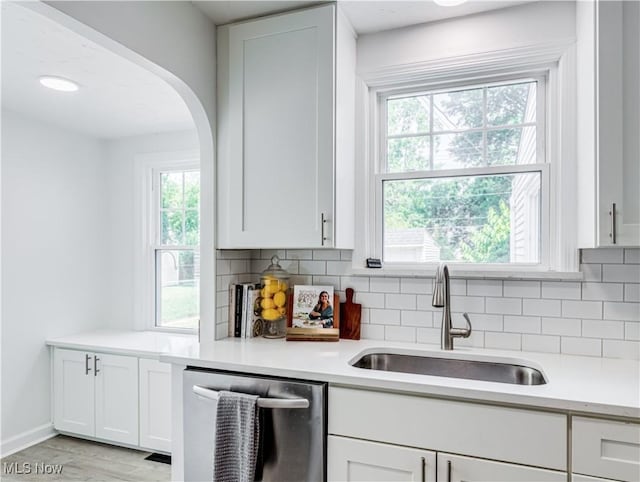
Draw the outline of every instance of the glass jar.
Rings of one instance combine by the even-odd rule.
[[[260,317],[263,321],[263,336],[267,338],[283,338],[286,334],[286,325],[288,305],[289,283],[290,274],[280,266],[278,256],[271,257],[271,265],[261,273],[261,288],[259,300],[260,308]]]

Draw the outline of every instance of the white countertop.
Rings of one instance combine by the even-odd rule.
[[[150,332],[121,332],[105,330],[48,340],[48,344],[54,346],[155,358],[175,364],[275,376],[324,381],[332,384],[453,398],[607,416],[631,418],[640,421],[640,365],[638,361],[603,358],[457,347],[453,352],[443,352],[436,346],[368,340],[341,340],[337,342],[287,342],[283,339],[273,340],[259,338],[246,340],[231,338],[199,346],[195,336]],[[350,366],[349,362],[362,352],[379,351],[478,359],[525,364],[543,371],[548,383],[544,385],[530,386],[361,369]]]
[[[98,330],[46,340],[47,345],[65,348],[93,351],[98,351],[106,353],[120,354],[159,359],[161,354],[186,353],[198,347],[198,340],[196,335],[174,334],[164,332],[142,331]]]

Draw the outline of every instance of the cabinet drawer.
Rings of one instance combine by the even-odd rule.
[[[454,401],[345,388],[329,387],[329,433],[426,449],[444,451],[561,470],[566,470],[567,450],[567,421],[564,415]]]
[[[578,417],[573,417],[572,426],[572,470],[576,473],[632,482],[640,481],[640,424]]]

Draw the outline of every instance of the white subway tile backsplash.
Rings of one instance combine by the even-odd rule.
[[[467,285],[467,281],[462,279],[454,279],[450,280],[450,285],[451,295],[465,295],[467,294],[466,289]]]
[[[615,264],[619,263],[623,263],[624,255],[622,248],[609,248],[605,249],[582,249],[582,263],[588,264],[591,263],[611,263]]]
[[[385,339],[385,325],[378,325],[366,324],[361,326],[361,338],[366,339],[381,340]]]
[[[581,299],[581,283],[575,282],[542,282],[542,298],[555,299],[574,299],[578,300]]]
[[[341,254],[339,250],[313,250],[312,255],[314,260],[341,260]]]
[[[624,322],[618,321],[594,320],[582,320],[582,337],[589,338],[614,339],[624,339]]]
[[[416,295],[417,307],[418,310],[431,311],[436,311],[440,312],[442,308],[433,307],[432,302],[432,295]]]
[[[603,340],[603,352],[602,356],[607,357],[640,360],[640,342],[634,341],[608,340]]]
[[[472,296],[502,296],[502,280],[467,280],[467,295]]]
[[[313,259],[313,250],[290,249],[286,249],[286,258],[290,260],[309,260]]]
[[[385,307],[391,309],[412,310],[416,310],[416,295],[406,294],[385,294]]]
[[[383,277],[379,278],[372,277],[370,281],[370,292],[394,293],[398,293],[400,290],[400,282],[399,278],[387,278]]]
[[[385,339],[389,341],[405,342],[416,343],[416,328],[403,326],[385,326]]]
[[[580,270],[583,274],[583,281],[594,281],[598,282],[602,280],[602,264],[581,264]]]
[[[624,339],[629,340],[640,341],[640,322],[625,322],[625,334]]]
[[[348,288],[352,288],[356,294],[359,292],[369,292],[369,277],[346,276],[342,276],[340,286],[343,291]]]
[[[440,329],[436,328],[417,328],[416,333],[417,331],[417,342],[420,343],[431,344],[436,345],[440,345]]]
[[[401,312],[401,325],[405,326],[426,327],[432,327],[433,323],[433,313],[425,311],[403,310]]]
[[[473,330],[488,331],[504,331],[503,320],[503,315],[487,314],[471,314],[469,317],[471,321]],[[466,326],[461,314],[454,313],[452,318],[457,326]]]
[[[589,338],[561,337],[561,353],[576,355],[596,356],[598,357],[602,356],[602,340],[598,339]]]
[[[521,339],[522,335],[513,333],[493,332],[485,332],[484,340],[486,349],[487,348],[513,350],[521,350]]]
[[[400,325],[400,310],[384,309],[370,309],[370,324]]]
[[[623,289],[624,285],[619,283],[596,283],[586,282],[582,284],[582,299],[585,300],[619,301],[623,301]]]
[[[417,294],[428,294],[432,293],[432,280],[425,278],[402,278],[400,281],[400,292],[404,293]]]
[[[624,260],[625,264],[640,264],[640,248],[628,248],[624,250]]]
[[[541,332],[541,317],[504,315],[504,332],[537,334]]]
[[[542,333],[545,334],[551,335],[572,336],[577,337],[581,336],[581,330],[582,324],[580,319],[552,318],[542,317]]]
[[[452,319],[454,326],[466,326],[461,312],[469,312],[473,328],[470,339],[457,339],[455,345],[629,358],[637,358],[640,351],[640,249],[630,248],[582,250],[582,281],[471,279],[453,278],[451,282]],[[270,263],[270,258],[275,254],[281,258],[281,264],[291,275],[291,284],[332,285],[343,301],[345,290],[350,287],[356,291],[355,302],[362,305],[362,338],[435,344],[439,346],[442,309],[432,307],[433,277],[392,277],[380,276],[372,271],[372,276],[351,275],[352,250],[328,250],[291,249],[287,250],[228,250],[216,252],[216,332],[218,337],[226,337],[230,283],[259,280],[260,274]]]
[[[473,296],[451,296],[451,310],[457,312],[480,313],[485,313],[485,298],[481,297]]]
[[[624,284],[624,301],[629,302],[640,302],[640,284]]]
[[[326,271],[328,275],[345,275],[351,272],[351,262],[347,261],[327,261]]]
[[[336,276],[312,275],[312,285],[325,285],[334,287],[334,291],[340,289],[340,277]],[[340,299],[344,302],[344,297]]]
[[[603,281],[608,282],[617,282],[640,283],[640,265],[603,265]]]
[[[299,269],[298,273],[304,275],[326,275],[326,261],[321,261],[299,260]]]
[[[487,297],[485,301],[485,310],[487,313],[504,314],[522,314],[522,300],[518,298],[501,298]]]
[[[640,303],[612,302],[604,302],[604,315],[605,319],[621,320],[628,321],[640,321]]]
[[[562,316],[572,318],[602,319],[602,302],[596,301],[582,301],[562,300]]]
[[[385,308],[385,295],[382,293],[373,293],[355,292],[355,302],[362,305],[363,308]]]
[[[531,334],[522,334],[522,349],[526,351],[553,353],[560,353],[560,336],[554,336]]]
[[[523,314],[527,315],[550,316],[561,316],[561,300],[537,299],[523,299]]]
[[[517,281],[505,280],[503,290],[505,298],[506,297],[539,298],[541,293],[541,283],[538,281]]]

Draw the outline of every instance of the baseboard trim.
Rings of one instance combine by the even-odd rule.
[[[0,456],[5,457],[53,437],[59,433],[54,428],[52,423],[45,424],[12,437],[6,440],[2,440],[0,447]]]

